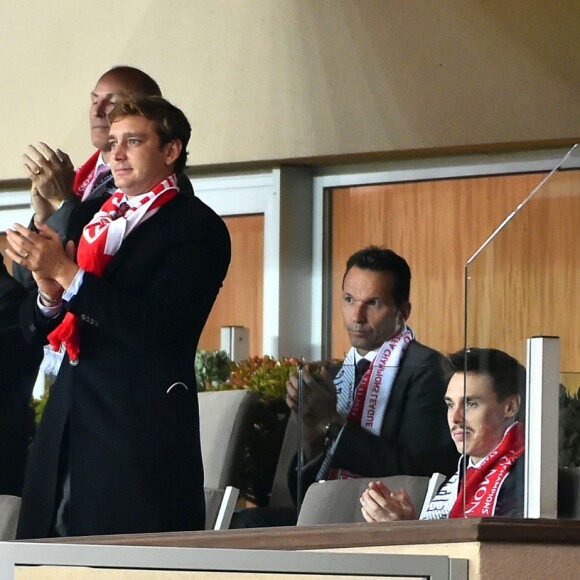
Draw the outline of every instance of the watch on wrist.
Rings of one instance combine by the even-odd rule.
[[[329,422],[324,425],[323,430],[323,435],[328,439],[335,440],[339,435],[343,427],[343,425],[339,423],[335,422]]]

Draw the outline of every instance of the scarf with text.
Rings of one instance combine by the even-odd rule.
[[[361,428],[377,436],[380,435],[383,422],[392,389],[401,361],[408,346],[414,338],[414,333],[406,324],[400,333],[384,343],[358,385],[355,385],[355,347],[351,348],[346,356],[342,367],[334,381],[337,393],[337,411],[348,422],[359,424]],[[346,479],[364,476],[364,474],[355,474],[347,470],[335,468],[329,469],[338,439],[327,450],[326,455],[318,475],[327,479]]]
[[[100,276],[112,258],[116,254],[125,238],[137,227],[152,216],[164,205],[177,195],[178,189],[175,175],[171,175],[165,180],[156,185],[151,191],[128,200],[125,194],[119,190],[109,198],[105,202],[84,229],[78,245],[77,262],[80,268],[95,275]],[[54,351],[58,351],[64,343],[71,364],[78,363],[79,347],[79,335],[80,319],[69,311],[61,323],[48,336],[49,342]]]
[[[499,445],[476,466],[472,466],[467,469],[464,484],[460,484],[456,500],[449,514],[449,518],[470,517],[490,517],[494,514],[500,490],[514,463],[525,452],[525,438],[523,425],[517,421],[507,429]],[[464,511],[463,501],[464,493],[466,498]]]

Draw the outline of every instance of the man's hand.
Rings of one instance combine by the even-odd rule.
[[[316,422],[324,424],[331,421],[340,420],[336,407],[336,390],[329,371],[323,366],[311,364],[303,366],[303,380],[304,390],[302,396],[303,410],[303,419],[308,422]],[[298,412],[299,389],[297,373],[291,373],[286,384],[286,401],[292,412]]]
[[[304,447],[305,456],[308,460],[318,454],[324,448],[324,426],[328,423],[344,423],[336,408],[336,390],[330,374],[326,368],[319,365],[310,364],[303,367],[302,420],[302,431],[305,448]],[[292,412],[298,413],[299,390],[297,374],[292,373],[286,384],[287,392],[286,401]]]
[[[23,156],[25,172],[32,182],[33,189],[46,200],[59,202],[67,200],[74,195],[72,190],[75,174],[73,165],[68,155],[58,149],[54,150],[44,143],[39,143],[38,147],[29,145],[27,151]]]
[[[34,213],[34,218],[36,222],[43,223],[53,214],[56,208],[50,201],[41,196],[36,188],[32,186],[31,193],[31,203]]]
[[[405,520],[412,520],[417,519],[417,515],[410,497],[406,491],[400,490],[396,493],[391,491],[383,482],[379,481],[370,482],[367,488],[363,493],[360,499],[362,515],[367,522],[372,523]]]
[[[74,244],[68,243],[66,251],[57,232],[44,224],[36,223],[39,233],[32,232],[20,224],[15,224],[14,229],[6,231],[9,245],[6,250],[7,255],[13,260],[31,270],[37,280],[45,279],[54,281],[63,288],[68,288],[79,269],[72,257],[74,253]]]

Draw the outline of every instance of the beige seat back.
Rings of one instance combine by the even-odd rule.
[[[359,499],[370,481],[382,480],[393,492],[403,488],[408,492],[418,513],[420,513],[423,505],[429,482],[430,477],[408,476],[392,476],[381,478],[367,478],[329,481],[313,483],[308,489],[305,495],[298,518],[297,525],[303,526],[342,523],[365,522],[361,512]]]
[[[251,423],[258,396],[254,392],[242,390],[232,390],[228,391],[199,392],[200,426],[201,446],[205,477],[205,488],[224,489],[228,486],[239,487],[238,477],[244,433]]]
[[[273,482],[271,494],[269,502],[269,507],[293,507],[294,505],[288,485],[287,476],[290,465],[297,451],[297,421],[295,415],[291,412],[287,423],[284,437],[282,442]]]
[[[20,497],[8,495],[0,495],[0,540],[14,540],[15,538],[18,519],[21,501]]]
[[[229,485],[225,490],[209,488],[204,488],[205,501],[206,505],[206,519],[205,530],[223,530],[228,529],[230,524],[239,494],[239,489]]]

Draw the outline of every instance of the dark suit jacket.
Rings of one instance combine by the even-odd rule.
[[[449,433],[444,400],[446,384],[443,374],[443,358],[440,353],[414,340],[409,346],[401,362],[393,386],[383,422],[380,436],[374,435],[352,422],[347,423],[341,434],[330,467],[343,468],[364,477],[382,477],[394,475],[407,475],[430,476],[436,471],[448,475],[453,473],[457,467],[458,453]],[[302,492],[315,480],[322,461],[322,457],[304,466]],[[291,470],[290,487],[295,490],[295,470]]]
[[[8,274],[2,261],[0,261],[0,494],[21,496],[29,443],[34,431],[34,417],[30,403],[33,389],[42,355],[42,346],[26,345],[18,323],[18,311],[21,303],[27,294],[26,290]]]
[[[81,319],[79,364],[73,367],[65,359],[52,390],[32,448],[23,497],[17,537],[24,538],[49,536],[55,515],[59,462],[68,457],[71,487],[68,533],[72,535],[151,532],[203,529],[205,516],[194,357],[200,334],[226,273],[230,258],[230,239],[223,220],[197,198],[180,194],[129,235],[100,278],[86,272],[82,286],[67,308]],[[22,324],[30,339],[42,340],[54,324],[40,318],[32,299],[22,308]],[[80,204],[71,218],[71,231],[78,232],[95,211],[91,201]]]

